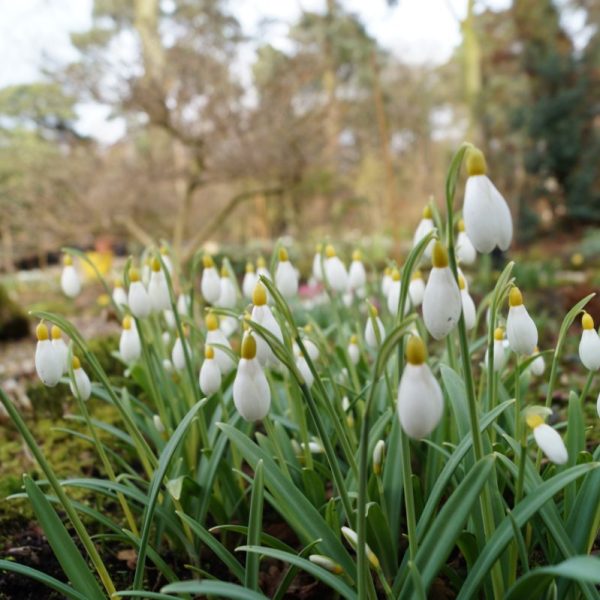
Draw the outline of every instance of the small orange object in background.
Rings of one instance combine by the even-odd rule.
[[[107,237],[101,237],[96,240],[94,250],[86,252],[86,255],[91,262],[98,270],[102,276],[107,276],[111,271],[113,263],[114,255],[111,242]],[[86,280],[92,280],[96,279],[96,275],[91,265],[84,261],[81,261],[81,265],[84,276]]]

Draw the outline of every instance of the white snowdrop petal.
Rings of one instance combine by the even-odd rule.
[[[62,338],[57,339],[53,339],[51,343],[62,366],[62,374],[68,373],[68,348],[66,344]]]
[[[221,279],[215,267],[206,267],[203,271],[201,281],[201,292],[203,297],[207,303],[214,304],[218,301],[221,291]]]
[[[222,330],[218,329],[206,332],[206,344],[213,347],[216,361],[221,371],[222,375],[226,375],[234,368],[235,364],[231,356],[223,350],[217,347],[217,345],[225,346],[231,349],[231,345]]]
[[[434,229],[434,221],[430,218],[423,218],[418,224],[413,237],[413,247],[417,245],[428,233]],[[431,254],[434,242],[433,239],[427,246],[424,251],[423,256],[424,258],[429,259],[431,258]]]
[[[248,299],[252,299],[252,295],[255,287],[258,280],[256,273],[252,272],[246,272],[243,279],[242,286],[242,291],[244,296]]]
[[[230,309],[234,308],[237,300],[237,291],[233,282],[230,277],[220,277],[220,292],[215,304],[220,307]]]
[[[73,371],[74,382],[72,379],[69,383],[71,392],[73,396],[78,397],[83,401],[87,401],[91,394],[91,383],[87,374],[82,368],[78,368]]]
[[[170,296],[168,286],[163,271],[152,271],[148,286],[148,294],[153,310],[157,312],[170,309],[171,307]]]
[[[393,279],[389,287],[387,298],[387,306],[390,313],[395,316],[398,312],[398,305],[400,297],[401,282],[399,280],[395,281]]]
[[[176,307],[179,314],[184,315],[189,315],[190,310],[191,302],[190,296],[187,294],[181,293],[178,298]]]
[[[381,288],[382,296],[386,298],[388,297],[390,287],[392,283],[392,277],[385,273],[382,279]]]
[[[74,266],[72,265],[66,265],[63,269],[61,276],[61,287],[65,295],[71,298],[78,296],[81,290],[81,284],[79,276]]]
[[[117,306],[128,306],[128,301],[127,294],[123,287],[119,286],[114,288],[112,295],[113,300]]]
[[[130,284],[128,299],[128,304],[133,315],[138,318],[142,318],[146,317],[151,313],[152,305],[150,298],[146,289],[141,281],[135,281]]]
[[[298,289],[298,276],[296,271],[290,261],[282,261],[278,263],[275,274],[275,283],[278,289],[285,298],[291,298],[297,295]]]
[[[269,305],[262,305],[260,306],[254,306],[252,312],[252,319],[265,328],[276,337],[279,341],[283,343],[283,337],[280,326],[273,315]],[[268,344],[260,335],[255,336],[257,347],[257,356],[261,364],[265,365],[269,364],[273,366],[278,364],[278,360],[273,353]]]
[[[130,364],[138,360],[141,354],[141,342],[137,331],[133,326],[129,329],[124,329],[121,334],[119,345],[119,352],[124,361],[128,364]]]
[[[410,282],[408,291],[411,302],[414,307],[420,306],[422,304],[425,290],[425,283],[422,278],[415,278]]]
[[[375,319],[379,333],[380,341],[378,342],[375,329],[373,326],[373,319],[370,317],[368,317],[365,329],[365,340],[368,345],[372,347],[378,347],[380,343],[382,343],[385,338],[385,329],[381,320],[379,317],[375,317]]]
[[[226,315],[221,317],[219,326],[227,338],[234,334],[238,328],[239,322],[234,316]]]
[[[456,254],[459,262],[464,265],[471,265],[475,262],[477,253],[473,245],[466,232],[462,231],[458,234],[456,245]]]
[[[522,304],[510,307],[506,324],[506,332],[509,345],[513,351],[527,356],[533,353],[538,342],[538,334],[536,326],[534,322],[529,315],[525,306]]]
[[[564,443],[559,433],[549,425],[545,424],[541,424],[532,431],[537,444],[551,462],[560,465],[565,464],[568,459],[568,453]]]
[[[340,292],[346,292],[348,288],[348,273],[341,259],[337,256],[333,256],[325,259],[324,268],[325,266],[325,274],[330,287],[334,290]]]
[[[356,344],[351,343],[348,347],[348,352],[350,360],[354,365],[358,364],[358,363],[360,359],[360,351],[358,345]]]
[[[171,357],[171,361],[173,365],[176,370],[181,371],[185,368],[186,364],[185,357],[184,344],[179,336],[175,342],[172,350]],[[188,343],[185,342],[188,353],[191,355],[191,349]]]
[[[532,374],[536,376],[540,376],[544,374],[545,368],[545,361],[543,356],[537,356],[530,364],[530,369]]]
[[[306,350],[308,354],[312,361],[316,361],[319,357],[319,350],[316,344],[312,340],[305,338],[303,341]]]
[[[404,431],[413,439],[420,439],[430,434],[440,421],[443,411],[443,396],[439,384],[431,372],[427,364],[415,365],[408,363],[403,372],[399,387],[397,405],[399,420]]]
[[[264,373],[257,359],[246,359],[242,358],[239,363],[237,373],[233,385],[233,397],[236,408],[242,417],[246,420],[251,422],[263,419],[268,413],[270,406],[271,399],[269,386]]]
[[[437,268],[433,267],[425,288],[422,308],[424,321],[427,329],[434,338],[439,340],[447,336],[450,331],[457,325],[462,309],[462,302],[459,287],[449,267]]]
[[[299,356],[296,361],[296,365],[302,376],[308,388],[311,388],[314,382],[314,377],[309,367],[307,362],[303,356]]]
[[[49,339],[37,341],[34,362],[37,374],[41,381],[48,387],[54,387],[58,382],[63,373],[63,363],[61,354],[53,346]]]
[[[202,365],[199,376],[199,383],[201,391],[208,397],[216,393],[221,387],[222,378],[221,371],[215,359],[205,359]]]
[[[584,329],[580,340],[579,349],[579,356],[582,363],[588,370],[595,371],[600,368],[600,337],[595,329]]]
[[[366,284],[367,279],[366,272],[364,265],[361,260],[352,260],[349,271],[349,285],[351,289],[357,292],[363,292]]]
[[[475,326],[476,318],[476,308],[474,302],[472,298],[466,289],[462,289],[461,292],[462,307],[463,315],[465,322],[465,326],[467,330],[471,330]]]
[[[313,259],[312,270],[312,274],[314,278],[317,282],[321,282],[323,279],[323,261],[325,260],[320,253],[316,253]]]

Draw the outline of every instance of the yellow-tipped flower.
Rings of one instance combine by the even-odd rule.
[[[126,364],[131,365],[139,359],[141,355],[141,341],[135,324],[130,316],[125,316],[122,322],[122,330],[119,345],[119,353]]]
[[[422,239],[432,231],[434,230],[433,214],[430,206],[426,205],[423,211],[422,218],[418,224],[413,237],[413,247],[417,246]],[[424,253],[425,260],[431,258],[433,246],[433,241],[426,246]]]
[[[202,365],[199,375],[199,383],[201,391],[208,397],[211,396],[221,389],[222,377],[221,371],[215,358],[215,353],[213,347],[207,345],[205,348],[205,359]]]
[[[458,234],[456,242],[456,252],[457,260],[463,265],[473,265],[476,259],[477,252],[471,241],[465,231],[464,220],[460,219],[458,226]]]
[[[355,293],[356,293],[359,298],[364,298],[366,295],[366,290],[367,276],[365,267],[362,261],[362,256],[360,250],[354,250],[352,257],[352,261],[349,269],[348,278],[349,289]]]
[[[251,300],[254,289],[258,281],[258,277],[255,271],[254,266],[251,262],[247,262],[245,272],[242,284],[242,291],[245,298]]]
[[[49,338],[48,329],[44,323],[40,323],[36,329],[37,342],[34,361],[37,374],[41,381],[48,387],[54,387],[58,382],[63,373],[64,363],[63,357],[52,344]]]
[[[86,372],[81,367],[80,362],[77,356],[73,356],[72,363],[73,376],[69,382],[71,393],[77,398],[83,401],[87,401],[91,394],[91,382]]]
[[[378,311],[376,307],[372,305],[369,305],[369,315],[367,318],[364,335],[365,342],[370,346],[376,348],[382,343],[385,338],[385,329],[383,323],[378,315]]]
[[[78,296],[81,291],[81,283],[79,275],[73,264],[73,261],[71,256],[67,254],[63,257],[64,265],[61,277],[61,287],[64,294],[70,298],[74,298]]]
[[[579,346],[579,356],[582,363],[589,371],[597,371],[600,367],[600,338],[595,328],[594,320],[590,314],[585,311],[582,320],[582,333]]]
[[[132,268],[129,272],[130,285],[128,295],[128,305],[133,315],[138,318],[145,318],[152,312],[152,302],[144,285],[140,279],[139,273],[136,269]]]
[[[207,329],[206,340],[206,344],[213,348],[215,355],[215,359],[223,376],[226,375],[235,367],[235,363],[229,354],[224,350],[216,346],[224,346],[231,349],[231,345],[225,334],[219,327],[219,319],[213,312],[209,312],[205,318],[205,322]]]
[[[203,260],[203,269],[200,288],[201,288],[201,293],[205,301],[210,304],[216,304],[221,293],[221,279],[211,256],[208,255],[204,255]]]
[[[162,271],[160,262],[158,258],[154,257],[151,262],[151,272],[148,285],[148,294],[154,311],[159,312],[165,310],[170,310],[171,306],[170,295],[169,290],[164,272]]]
[[[527,412],[525,417],[527,425],[533,430],[533,434],[537,444],[551,462],[560,465],[565,464],[568,460],[568,453],[564,443],[557,431],[545,423],[545,414],[549,409],[539,409],[542,407],[531,407]]]
[[[334,247],[332,245],[328,245],[325,250],[325,259],[324,264],[325,274],[328,283],[331,288],[338,293],[344,293],[348,291],[349,283],[348,273],[344,264],[336,254]]]
[[[509,311],[506,324],[507,336],[510,348],[515,352],[528,356],[532,354],[538,342],[538,333],[535,323],[529,315],[523,303],[523,297],[521,291],[515,286],[509,291]]]
[[[267,303],[267,294],[265,286],[259,282],[256,286],[253,295],[253,299],[252,320],[265,328],[276,337],[279,341],[283,343],[283,335],[280,327]],[[268,344],[262,337],[257,336],[257,346],[258,358],[262,366],[269,365],[274,366],[279,362],[273,353]]]
[[[62,365],[62,374],[66,374],[68,370],[68,348],[65,342],[62,337],[62,333],[59,327],[53,324],[51,331],[52,345],[59,358]]]
[[[288,299],[296,296],[298,292],[298,287],[299,281],[298,274],[295,268],[289,260],[288,254],[286,249],[280,246],[279,251],[279,261],[275,273],[275,283],[278,289],[283,296]]]

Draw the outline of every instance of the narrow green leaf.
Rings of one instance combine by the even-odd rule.
[[[468,434],[470,430],[470,424],[467,403],[465,402],[466,394],[464,383],[458,374],[451,368],[444,364],[440,364],[440,371],[444,387],[448,395],[452,408],[458,429],[459,439],[464,439]]]
[[[231,583],[218,581],[196,580],[183,581],[167,585],[161,589],[161,593],[186,593],[199,594],[205,596],[213,596],[232,599],[233,600],[269,600],[263,594],[250,590],[242,586]]]
[[[582,402],[580,397],[575,392],[571,391],[569,395],[568,414],[568,424],[567,433],[565,441],[568,452],[568,460],[566,466],[570,467],[575,465],[580,452],[584,450],[585,446],[585,426]],[[565,487],[564,510],[564,514],[567,518],[574,503],[576,495],[576,481]]]
[[[260,536],[262,528],[262,524],[264,493],[264,464],[262,460],[259,460],[255,469],[250,506],[250,511],[248,527],[248,534],[247,538],[249,547],[260,543]],[[252,554],[246,559],[245,578],[244,583],[247,588],[255,591],[259,591],[258,580],[260,564],[260,557],[256,554]]]

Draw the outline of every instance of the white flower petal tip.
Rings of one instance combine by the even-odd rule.
[[[81,293],[81,282],[78,274],[75,268],[72,264],[65,264],[61,276],[61,287],[64,294],[70,298],[75,298]]]
[[[203,263],[204,267],[201,279],[201,293],[206,302],[210,304],[216,304],[219,299],[221,291],[221,279],[211,256],[205,255],[203,258]]]
[[[153,269],[149,279],[148,290],[148,294],[153,310],[157,312],[170,310],[171,306],[170,295],[169,290],[164,273],[160,270],[157,271]]]
[[[298,294],[298,276],[295,269],[289,260],[285,260],[278,263],[275,274],[275,285],[286,300],[294,297]]]
[[[536,426],[533,430],[534,437],[537,444],[550,461],[558,465],[564,465],[568,460],[568,453],[565,445],[561,437],[557,431],[545,423],[543,423]]]
[[[347,349],[350,361],[353,365],[357,365],[360,359],[360,348],[359,348],[356,336],[353,336],[351,339]]]
[[[456,246],[456,255],[459,262],[463,265],[471,265],[475,263],[477,255],[477,251],[465,231],[460,231],[457,237]]]
[[[141,282],[139,274],[136,269],[131,269],[129,274],[130,282],[128,297],[128,305],[133,315],[137,318],[145,318],[152,312],[152,303],[144,284]]]
[[[184,371],[186,364],[184,345],[185,342],[185,348],[191,360],[191,349],[187,341],[182,342],[181,338],[177,337],[174,344],[171,355],[171,361],[174,367],[178,371]]]
[[[231,349],[231,345],[225,334],[219,327],[219,321],[217,317],[214,313],[209,313],[206,317],[205,322],[207,327],[206,340],[206,344],[214,349],[215,359],[221,371],[222,375],[226,375],[235,367],[235,363],[232,357],[224,350],[217,346],[223,346]]]
[[[344,264],[335,253],[333,246],[329,245],[325,249],[324,271],[325,276],[330,287],[335,291],[342,293],[347,292],[349,285],[349,278],[348,273]]]
[[[589,314],[585,313],[582,319],[583,329],[579,346],[579,356],[582,363],[589,371],[597,371],[600,367],[600,337],[595,328],[593,319]]]
[[[199,375],[199,382],[200,388],[203,394],[208,397],[211,396],[220,390],[222,381],[222,375],[218,364],[215,358],[214,350],[210,347],[207,347],[205,353],[205,359],[202,365]]]
[[[421,305],[423,301],[425,289],[425,283],[419,270],[413,274],[413,275],[409,285],[409,289],[408,291],[411,303],[413,307],[417,307]]]
[[[476,323],[476,308],[474,302],[472,298],[466,289],[462,289],[460,293],[461,293],[462,308],[463,316],[465,323],[465,328],[468,330],[472,330]]]
[[[79,366],[79,361],[74,357],[73,374],[73,379],[69,382],[71,393],[76,397],[83,401],[87,401],[91,394],[91,383],[89,378],[85,371]]]
[[[237,300],[237,290],[232,279],[227,274],[220,277],[220,290],[218,298],[214,303],[217,306],[222,308],[231,309],[235,307]]]
[[[283,335],[281,329],[270,308],[267,304],[255,304],[251,314],[252,319],[267,330],[276,337],[279,341],[283,343]],[[279,363],[268,344],[263,338],[258,335],[256,339],[258,359],[262,365],[269,365],[274,366]]]
[[[365,341],[367,345],[373,348],[377,348],[385,339],[385,328],[374,306],[370,306],[370,314],[367,319],[364,335]]]
[[[139,359],[141,355],[141,341],[137,330],[133,321],[130,317],[125,317],[123,320],[123,327],[120,338],[119,345],[119,353],[126,364],[130,365]]]
[[[426,206],[423,211],[423,216],[416,229],[413,238],[413,248],[428,234],[435,229],[435,226],[432,217],[432,212],[430,206]],[[427,246],[424,251],[423,256],[426,260],[431,258],[434,241],[432,240]]]
[[[301,375],[304,382],[308,388],[311,388],[314,382],[314,377],[305,358],[302,356],[298,356],[296,360],[296,365]]]
[[[514,287],[510,290],[509,299],[510,306],[506,324],[506,330],[508,342],[511,349],[516,353],[528,356],[533,354],[538,342],[538,335],[537,328],[533,320],[529,315],[523,303],[521,292],[518,288]]]
[[[41,381],[48,387],[54,387],[58,382],[63,374],[64,362],[64,358],[62,354],[52,343],[49,338],[47,328],[44,324],[39,324],[36,331],[38,340],[36,347],[34,362],[36,371]]]
[[[353,259],[350,265],[348,277],[349,288],[356,293],[359,297],[364,298],[366,294],[366,290],[367,276],[360,252],[356,250],[353,255]]]

